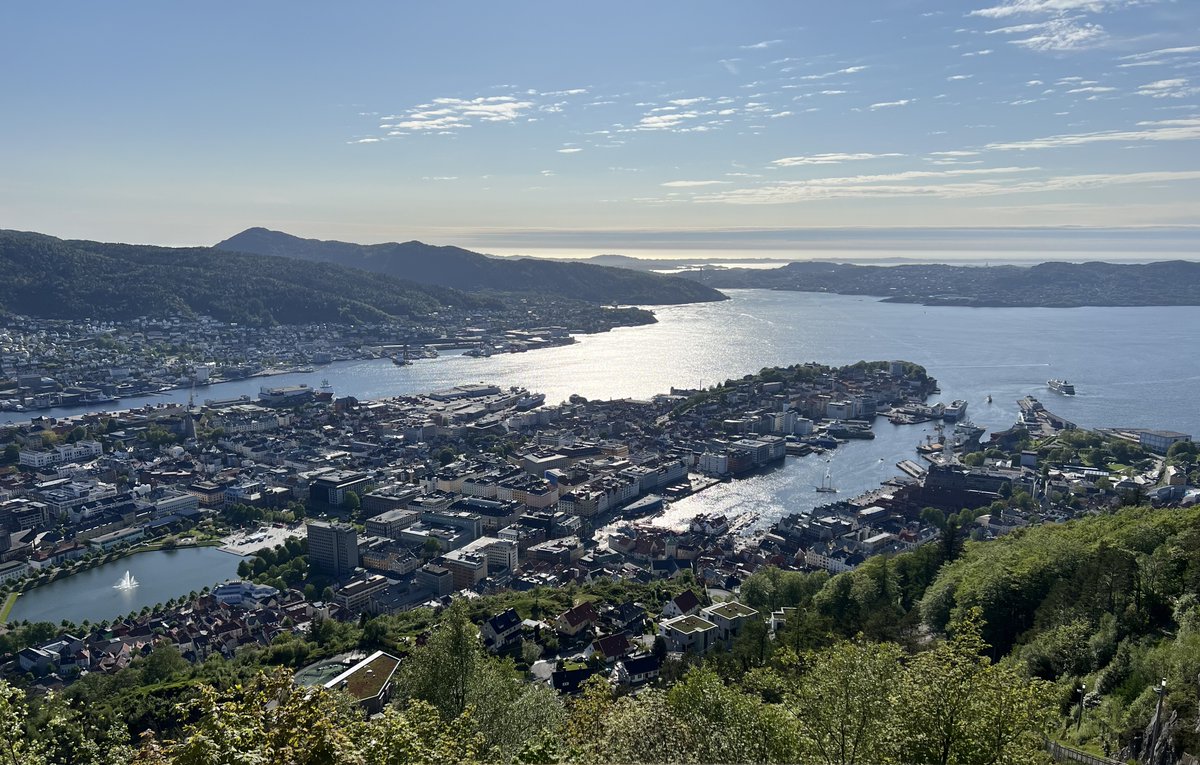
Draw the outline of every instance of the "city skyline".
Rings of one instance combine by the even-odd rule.
[[[1200,8],[1166,0],[981,0],[972,3],[888,2],[847,8],[682,3],[594,8],[552,5],[434,7],[260,3],[253,6],[162,7],[144,2],[101,8],[83,4],[13,9],[4,79],[11,106],[5,128],[0,226],[74,237],[174,245],[210,244],[256,224],[310,237],[368,242],[415,239],[505,254],[713,251],[756,255],[852,249],[1038,250],[1175,253],[1195,253],[1200,129]]]

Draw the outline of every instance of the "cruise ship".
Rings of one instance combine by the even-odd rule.
[[[1075,395],[1075,390],[1074,385],[1065,380],[1051,379],[1047,381],[1048,387],[1052,390],[1059,393],[1067,395]]]
[[[963,400],[955,400],[950,404],[944,406],[942,416],[944,421],[949,422],[956,422],[965,418],[966,414],[967,402]]]

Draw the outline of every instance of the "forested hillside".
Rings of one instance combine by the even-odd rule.
[[[216,249],[281,256],[314,262],[334,263],[419,282],[469,291],[488,290],[544,294],[605,304],[673,304],[722,300],[726,297],[716,290],[679,277],[559,260],[524,258],[493,258],[457,247],[430,245],[416,241],[371,245],[306,239],[262,228],[251,228],[215,245]]]
[[[501,300],[367,273],[332,264],[300,262],[285,258],[225,252],[208,248],[170,248],[67,240],[31,233],[0,230],[0,310],[46,318],[117,320],[145,315],[204,314],[225,320],[248,323],[379,322],[423,316],[444,309],[487,311],[504,307]]]

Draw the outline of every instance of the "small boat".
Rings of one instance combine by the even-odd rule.
[[[990,404],[993,400],[991,395],[989,393],[986,397],[986,402]]]
[[[330,383],[328,379],[323,379],[320,386],[323,389],[329,389],[333,387]]]
[[[399,356],[393,356],[392,359],[393,364],[400,366],[408,366],[413,363],[407,358]]]
[[[833,487],[830,472],[829,474],[828,470],[820,486],[815,487],[815,491],[823,493],[837,493],[837,489]]]

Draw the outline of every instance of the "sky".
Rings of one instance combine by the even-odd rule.
[[[800,256],[833,250],[887,252],[932,248],[984,257],[993,250],[1052,250],[1117,259],[1154,252],[1200,258],[1200,3],[1195,0],[1037,0],[782,2],[220,2],[71,2],[10,4],[0,36],[0,226],[66,237],[172,245],[211,244],[253,225],[311,237],[366,242],[420,240],[504,254],[693,253]]]

